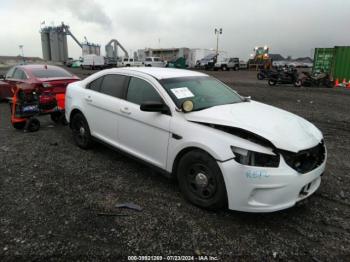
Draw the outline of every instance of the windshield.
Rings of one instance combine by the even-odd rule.
[[[181,108],[182,103],[186,100],[190,100],[194,103],[194,107],[193,111],[196,111],[220,105],[236,103],[243,101],[241,97],[234,91],[229,87],[214,78],[205,76],[199,77],[188,77],[176,78],[164,79],[160,81],[163,86],[174,102],[178,108]]]
[[[216,55],[217,54],[210,54],[201,59],[203,61],[208,61],[213,59]]]
[[[73,75],[66,71],[62,69],[58,68],[50,68],[46,69],[45,68],[41,69],[32,69],[31,71],[34,76],[38,78],[48,78],[65,77],[72,77]]]

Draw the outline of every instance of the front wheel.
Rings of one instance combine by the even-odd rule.
[[[227,196],[225,183],[220,169],[215,160],[210,155],[203,151],[199,150],[195,150],[187,153],[180,160],[177,172],[177,176],[180,188],[186,199],[197,206],[208,209],[219,209],[227,206]]]
[[[302,81],[300,80],[296,80],[294,83],[294,87],[301,87],[302,85]]]
[[[40,128],[40,122],[37,118],[33,117],[29,119],[28,120],[26,123],[25,127],[25,131],[30,132],[35,132],[39,130]]]
[[[271,86],[275,86],[277,83],[277,81],[272,79],[269,79],[268,81],[268,85]]]
[[[71,128],[73,133],[73,137],[75,142],[79,147],[83,149],[87,149],[91,147],[92,145],[92,138],[91,136],[89,127],[87,122],[85,118],[81,113],[77,113],[72,117]]]

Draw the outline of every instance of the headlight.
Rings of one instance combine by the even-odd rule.
[[[243,165],[253,166],[268,167],[278,167],[279,165],[280,158],[278,154],[274,155],[271,155],[257,152],[251,151],[237,147],[231,146],[231,149],[235,156],[235,160],[239,163]]]

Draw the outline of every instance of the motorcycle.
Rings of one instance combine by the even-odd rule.
[[[275,75],[279,72],[274,70],[268,69],[260,69],[258,73],[257,74],[257,79],[260,80],[268,79],[274,75]]]
[[[322,86],[330,88],[333,86],[328,74],[326,73],[312,74],[308,72],[302,72],[303,76],[301,79],[302,86],[309,87],[318,87]]]
[[[299,74],[297,70],[293,68],[294,69],[290,69],[283,71],[279,72],[269,77],[268,82],[268,83],[270,86],[274,86],[277,84],[292,84],[296,87],[301,87],[302,83],[300,77],[299,79]]]

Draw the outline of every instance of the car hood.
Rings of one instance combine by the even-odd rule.
[[[254,101],[251,101],[212,107],[207,109],[184,114],[187,121],[220,125],[243,129],[258,135],[268,140],[277,148],[294,152],[310,148],[318,144],[322,139],[322,133],[312,124],[306,120],[298,116],[278,108]]]

